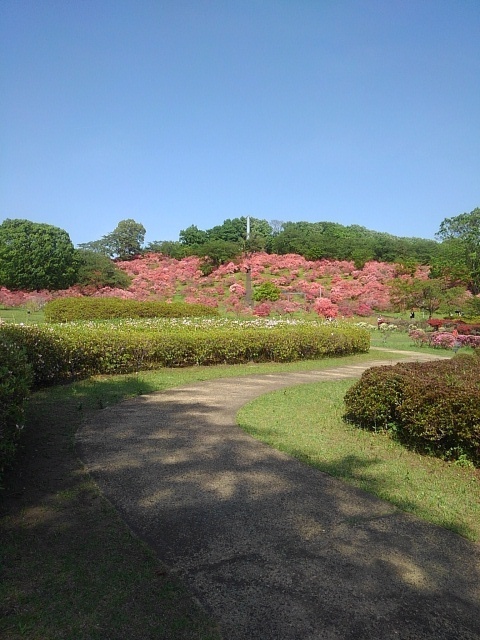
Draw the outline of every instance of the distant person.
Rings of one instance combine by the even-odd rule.
[[[457,352],[461,346],[461,342],[459,338],[458,330],[455,328],[452,332],[452,334],[454,338],[454,342],[452,346],[454,353],[458,353]]]
[[[415,314],[413,310],[410,314],[410,319],[414,319],[415,318]]]

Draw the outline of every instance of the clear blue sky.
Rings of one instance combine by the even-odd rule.
[[[121,219],[132,218],[147,228],[146,240],[178,240],[179,231],[193,224],[205,230],[236,216],[249,215],[271,221],[331,221],[406,236],[433,238],[442,220],[480,207],[480,0],[0,0],[0,218],[23,218],[58,226],[66,230],[75,244],[98,239],[113,230]]]

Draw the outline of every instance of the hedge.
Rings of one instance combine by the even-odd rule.
[[[86,320],[104,320],[122,318],[130,318],[134,319],[159,317],[168,318],[193,317],[213,317],[218,316],[218,311],[206,305],[177,302],[171,303],[156,301],[141,301],[116,298],[69,297],[71,298],[58,298],[47,303],[44,308],[45,321],[55,323]]]
[[[2,325],[1,331],[24,348],[33,369],[35,386],[42,386],[61,383],[98,374],[125,373],[161,367],[179,367],[199,365],[232,364],[254,362],[282,362],[367,352],[370,345],[370,336],[368,331],[345,325],[334,327],[320,323],[277,323],[257,321],[240,323],[217,320],[191,321],[140,320],[132,321],[77,323],[50,325]]]
[[[9,466],[13,459],[24,419],[24,406],[32,380],[32,372],[25,351],[14,341],[6,335],[0,334],[0,480],[2,479],[5,469]]]
[[[346,412],[344,418],[355,425],[372,430],[387,430],[404,443],[420,450],[449,459],[461,459],[465,457],[478,465],[480,461],[480,351],[471,355],[458,355],[449,360],[425,363],[404,363],[391,366],[375,367],[364,372],[359,381],[352,386],[345,395]]]

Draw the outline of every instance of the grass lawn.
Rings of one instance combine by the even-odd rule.
[[[26,324],[38,324],[44,322],[44,313],[42,310],[38,311],[30,311],[23,307],[17,307],[15,308],[0,308],[0,320],[6,322],[11,322],[19,324],[21,323]]]

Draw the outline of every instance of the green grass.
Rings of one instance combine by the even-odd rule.
[[[0,308],[0,321],[16,323],[17,324],[23,323],[24,324],[40,324],[44,322],[44,311],[30,311],[23,307],[16,307],[14,308]]]
[[[368,432],[347,424],[342,419],[344,409],[343,396],[353,381],[338,381],[296,386],[263,396],[242,408],[238,415],[239,425],[253,436],[274,447],[291,455],[316,468],[392,503],[402,509],[428,521],[452,530],[473,541],[480,541],[480,474],[478,469],[456,465],[432,457],[422,456],[408,450],[385,434]]]

